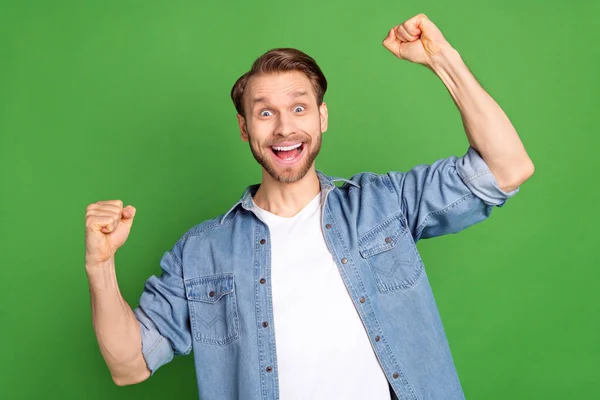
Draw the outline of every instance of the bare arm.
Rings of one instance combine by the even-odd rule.
[[[470,144],[481,156],[495,177],[499,187],[505,191],[513,191],[533,174],[534,168],[514,127],[502,109],[480,85],[464,63],[458,52],[449,44],[435,24],[423,14],[419,14],[392,28],[383,42],[384,46],[398,58],[426,66],[435,72],[446,86],[461,114],[466,134]]]
[[[440,51],[431,66],[433,70],[443,82],[451,95],[461,114],[467,137],[471,146],[476,149],[489,167],[498,182],[500,188],[507,192],[515,189],[533,174],[534,167],[513,125],[503,110],[497,103],[480,85],[476,79],[466,66],[458,52],[452,48],[446,47]]]
[[[151,375],[142,353],[141,327],[132,310],[122,296],[117,282],[114,258],[115,253],[125,242],[129,235],[136,209],[131,206],[125,208],[119,199],[109,201],[102,201],[89,205],[86,212],[86,271],[89,283],[93,324],[101,352],[115,383],[120,386],[141,382]]]
[[[142,355],[142,343],[140,326],[131,308],[123,298],[120,292],[116,277],[114,259],[106,261],[103,265],[85,266],[89,283],[93,324],[101,353],[111,373],[114,382],[120,386],[138,383],[148,378],[151,374]]]

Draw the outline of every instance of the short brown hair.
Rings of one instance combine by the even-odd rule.
[[[304,73],[311,82],[315,91],[317,102],[319,106],[323,103],[323,99],[327,88],[327,81],[322,71],[313,58],[301,51],[293,48],[277,48],[268,51],[255,60],[250,70],[241,76],[234,85],[231,91],[231,97],[238,113],[244,116],[243,96],[247,83],[252,76],[265,73],[276,73],[292,71],[299,71]]]

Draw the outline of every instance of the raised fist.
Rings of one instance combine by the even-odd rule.
[[[399,25],[392,27],[389,31],[387,36],[383,41],[383,45],[398,58],[430,67],[436,55],[451,46],[437,27],[425,14],[418,14]]]
[[[110,200],[108,201],[100,201],[88,206],[86,212],[86,266],[91,266],[99,264],[111,259],[114,255],[118,248],[122,246],[128,238],[136,211],[134,207],[130,205],[124,208],[121,200]]]

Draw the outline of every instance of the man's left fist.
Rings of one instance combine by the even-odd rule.
[[[436,55],[439,55],[442,51],[451,47],[435,24],[428,19],[425,14],[419,14],[390,29],[387,36],[383,41],[383,45],[395,55],[399,58],[431,67]]]

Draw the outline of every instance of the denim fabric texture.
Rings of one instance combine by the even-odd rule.
[[[386,174],[360,173],[348,179],[334,178],[317,171],[322,193],[322,230],[327,245],[361,319],[389,384],[392,398],[409,399],[464,399],[463,393],[423,263],[415,244],[418,240],[458,232],[487,218],[495,206],[501,206],[520,189],[504,193],[484,161],[474,148],[470,147],[464,156],[441,159],[429,165],[419,165],[406,172],[390,172]],[[255,206],[252,197],[259,185],[253,185],[246,189],[241,199],[225,214],[197,225],[188,230],[161,259],[162,275],[148,278],[135,314],[140,323],[144,358],[153,374],[176,355],[194,354],[199,399],[279,399],[276,344],[273,319],[270,272],[270,232],[252,211]],[[336,340],[323,331],[323,340]]]

